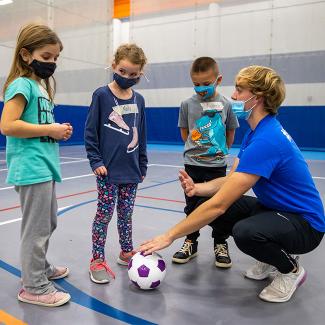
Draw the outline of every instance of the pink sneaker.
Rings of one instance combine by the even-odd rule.
[[[115,275],[114,273],[107,264],[106,262],[101,259],[95,259],[97,260],[92,260],[90,266],[89,271],[90,277],[93,282],[101,284],[108,283],[109,283],[111,278],[115,279]]]
[[[117,263],[121,265],[127,266],[132,257],[136,254],[136,251],[127,252],[121,251],[117,260]]]
[[[22,302],[43,306],[50,307],[55,307],[60,306],[68,302],[71,298],[70,294],[64,292],[58,291],[57,291],[47,294],[38,295],[29,293],[23,289],[22,288],[18,295],[18,300]]]
[[[67,267],[55,267],[55,271],[52,276],[51,276],[47,279],[51,280],[55,280],[63,278],[68,276],[69,274],[69,268]]]

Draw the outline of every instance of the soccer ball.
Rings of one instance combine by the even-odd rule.
[[[166,264],[162,257],[158,253],[153,253],[145,256],[140,251],[133,256],[128,265],[128,275],[132,283],[137,287],[144,290],[148,290],[157,288],[160,285],[164,278],[166,273]]]

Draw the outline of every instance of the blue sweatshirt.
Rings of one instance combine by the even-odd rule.
[[[127,100],[116,98],[107,85],[99,88],[94,92],[91,105],[88,112],[85,128],[85,145],[90,165],[93,171],[101,166],[105,166],[108,171],[108,183],[117,184],[138,183],[142,182],[142,176],[146,176],[147,167],[146,136],[145,104],[144,99],[140,94],[134,91],[131,98]]]

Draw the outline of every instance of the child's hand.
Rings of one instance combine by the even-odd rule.
[[[186,172],[185,170],[180,170],[179,173],[179,179],[181,183],[181,185],[186,195],[190,197],[194,196],[196,192],[195,184],[192,179]]]
[[[65,141],[66,141],[72,136],[73,132],[73,128],[71,124],[69,123],[61,123],[68,126],[69,127],[64,138],[62,139]]]
[[[105,166],[101,166],[99,167],[94,170],[94,174],[98,176],[107,176],[107,170]]]
[[[47,125],[48,129],[48,136],[57,140],[62,140],[70,134],[71,137],[72,131],[72,127],[71,125],[55,123],[54,123]]]

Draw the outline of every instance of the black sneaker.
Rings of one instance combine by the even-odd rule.
[[[198,243],[197,241],[193,242],[191,240],[187,239],[186,239],[181,249],[173,255],[172,261],[175,263],[183,264],[188,262],[191,259],[197,256],[198,255],[197,250]]]
[[[232,266],[232,262],[229,254],[227,241],[226,243],[220,244],[216,244],[214,248],[215,258],[215,263],[216,267],[223,268],[229,268]]]

